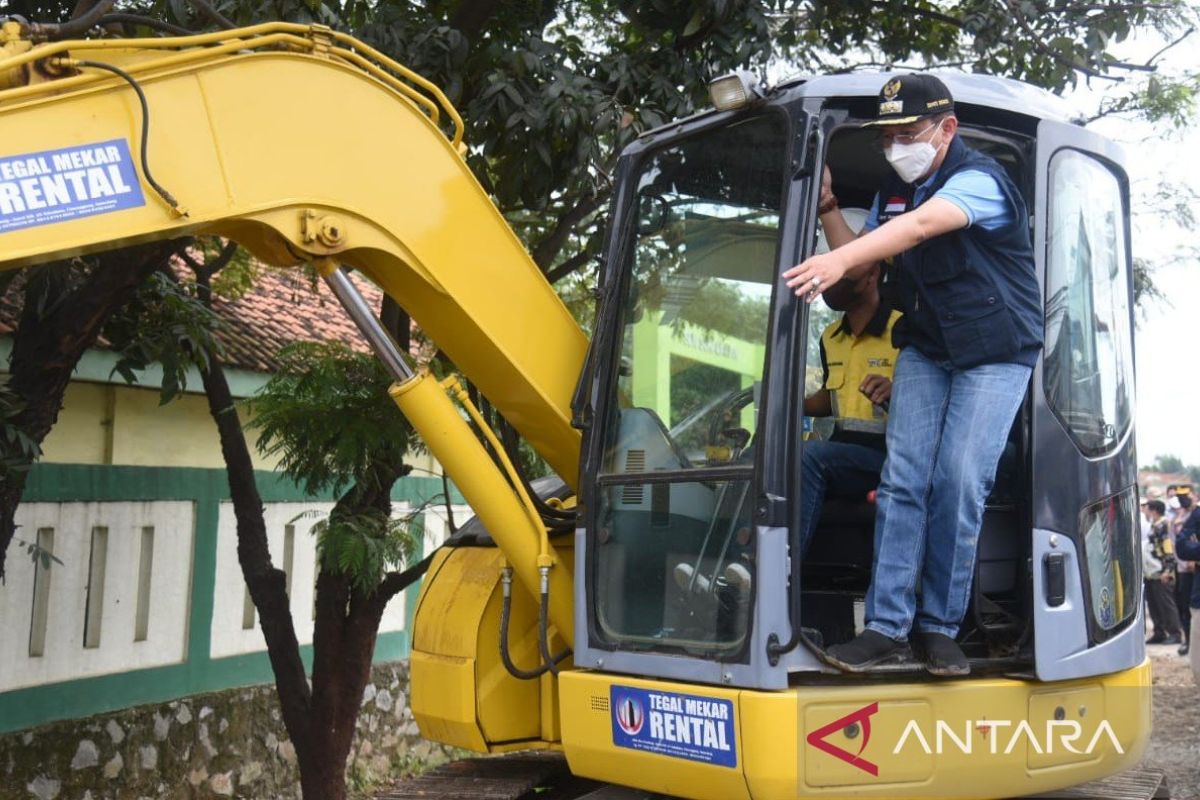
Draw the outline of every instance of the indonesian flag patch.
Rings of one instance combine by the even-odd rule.
[[[907,209],[907,203],[905,199],[901,197],[895,196],[888,199],[884,206],[884,213],[889,214],[899,214],[904,213]]]

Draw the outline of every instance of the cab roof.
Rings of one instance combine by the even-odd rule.
[[[1044,89],[1016,80],[994,76],[951,71],[931,71],[947,85],[956,103],[986,107],[1018,113],[1037,118],[1069,123],[1076,122],[1082,114],[1062,98]],[[845,74],[797,77],[785,81],[775,89],[782,95],[787,94],[789,99],[816,97],[875,98],[889,78],[910,73],[900,72],[857,72]]]

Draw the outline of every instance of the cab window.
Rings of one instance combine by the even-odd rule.
[[[1133,368],[1129,300],[1129,260],[1125,232],[1126,211],[1120,182],[1111,170],[1095,158],[1074,150],[1061,150],[1050,161],[1048,245],[1045,318],[1045,390],[1049,404],[1081,451],[1089,457],[1113,452],[1132,425]]]

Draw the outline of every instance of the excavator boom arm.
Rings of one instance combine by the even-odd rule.
[[[359,269],[391,295],[568,483],[577,481],[579,433],[570,426],[569,400],[586,348],[585,336],[463,161],[462,121],[436,87],[358,41],[320,26],[277,23],[192,37],[65,42],[31,46],[10,21],[0,35],[7,57],[0,65],[0,196],[0,270],[160,238],[210,233],[235,239],[262,261],[285,267],[325,257]],[[152,177],[137,162],[143,144],[141,90],[149,118],[146,161]],[[147,179],[153,177],[179,204],[173,209]]]

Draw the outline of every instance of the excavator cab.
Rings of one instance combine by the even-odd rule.
[[[873,560],[874,507],[868,500],[826,500],[810,552],[799,558],[800,460],[811,431],[800,410],[821,369],[816,345],[833,312],[797,301],[779,276],[813,252],[822,238],[816,209],[822,166],[829,165],[841,206],[866,210],[890,168],[863,123],[871,119],[882,75],[804,78],[767,90],[744,83],[739,102],[648,132],[621,155],[596,331],[575,400],[575,420],[584,430],[575,562],[575,666],[593,670],[563,674],[564,739],[573,768],[612,778],[616,753],[636,748],[684,761],[720,764],[730,755],[700,737],[703,711],[633,735],[641,706],[649,715],[714,698],[729,698],[750,797],[773,797],[838,788],[867,796],[1004,796],[1029,791],[1031,777],[1089,761],[1075,754],[1030,756],[1005,787],[947,788],[953,755],[937,750],[939,770],[906,758],[897,731],[933,710],[928,724],[958,727],[974,707],[998,714],[995,691],[1035,728],[1056,722],[1095,727],[1097,702],[1113,724],[1141,737],[1146,672],[1138,589],[1136,469],[1133,453],[1132,295],[1128,185],[1118,148],[1075,124],[1059,98],[1016,82],[981,76],[947,75],[965,141],[1003,164],[1027,199],[1045,305],[1046,347],[1008,441],[986,509],[969,611],[959,640],[971,660],[972,676],[954,683],[955,702],[943,706],[950,684],[931,682],[917,664],[882,667],[867,677],[840,674],[822,661],[823,648],[856,635]],[[781,785],[764,778],[772,770],[748,747],[795,723],[800,764]],[[695,797],[736,796],[687,780],[701,770],[647,762],[637,785],[648,788],[685,782]],[[585,696],[611,702],[611,749],[596,746],[601,723],[571,721]],[[754,698],[766,695],[779,713],[786,697],[801,698],[793,714],[753,720]],[[1097,760],[1129,763],[1124,743]],[[853,738],[871,726],[887,746]]]
[[[817,341],[832,312],[797,302],[778,276],[813,251],[820,236],[814,198],[822,165],[830,166],[843,207],[868,208],[889,168],[863,123],[873,117],[870,103],[885,75],[797,80],[769,92],[751,87],[739,108],[699,115],[645,135],[623,153],[610,233],[601,315],[576,413],[585,418],[582,523],[577,544],[576,665],[725,685],[780,689],[802,672],[827,671],[816,657],[823,646],[853,637],[872,562],[873,508],[868,502],[827,501],[811,554],[795,558],[799,499],[805,491],[797,467],[805,442],[800,399],[812,388]],[[1038,264],[1046,292],[1047,350],[1008,441],[985,517],[972,605],[962,638],[978,673],[1030,670],[1045,678],[1129,669],[1143,660],[1137,629],[1136,505],[1132,451],[1132,362],[1127,180],[1114,146],[1076,126],[1054,96],[1011,81],[977,76],[946,76],[958,101],[961,137],[1004,164],[1032,208]],[[1082,201],[1084,184],[1097,187],[1090,207]]]

